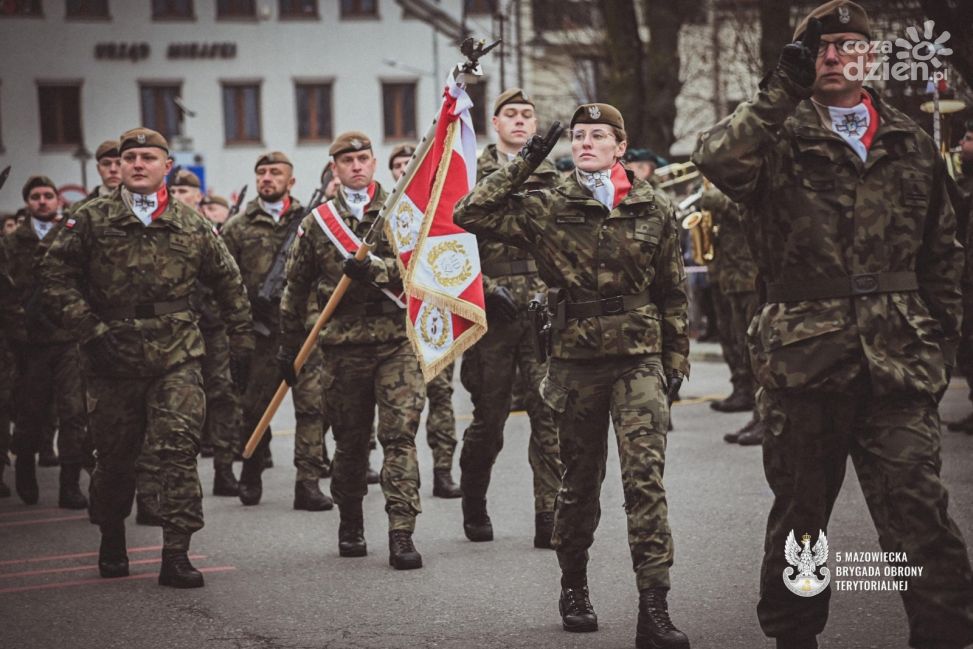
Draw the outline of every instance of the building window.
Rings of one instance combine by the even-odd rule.
[[[42,8],[40,0],[2,0],[0,3],[0,16],[7,17],[38,17],[43,16]]]
[[[193,19],[194,17],[192,0],[152,0],[152,15],[153,19]]]
[[[42,84],[38,86],[39,110],[41,122],[41,147],[59,147],[71,145],[80,145],[82,141],[80,106],[81,84]]]
[[[383,95],[384,133],[386,139],[403,139],[416,137],[416,117],[415,106],[416,84],[412,82],[404,83],[382,83]]]
[[[279,14],[280,18],[315,18],[319,17],[317,0],[279,0]]]
[[[330,83],[296,83],[296,95],[298,126],[298,141],[326,141],[332,139],[332,88]]]
[[[596,3],[592,0],[532,0],[531,7],[534,28],[535,32],[583,29],[600,29],[600,16]]]
[[[217,5],[217,19],[232,18],[256,18],[256,9],[255,0],[218,0]]]
[[[468,94],[473,103],[473,106],[470,111],[475,133],[481,136],[486,134],[487,114],[486,88],[487,84],[485,78],[481,78],[478,82],[469,84],[466,88]]]
[[[493,15],[495,11],[495,0],[464,0],[464,11],[469,15]]]
[[[176,103],[176,99],[181,96],[181,84],[162,84],[142,83],[140,87],[140,97],[142,121],[143,126],[157,131],[168,139],[181,134],[181,114]]]
[[[378,0],[341,0],[340,8],[341,10],[341,18],[378,17]]]
[[[108,0],[67,0],[66,5],[66,18],[109,18]]]
[[[255,83],[223,83],[223,100],[225,140],[226,144],[251,143],[259,143],[261,139],[260,106],[260,85]]]

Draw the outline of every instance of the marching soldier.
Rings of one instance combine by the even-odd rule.
[[[102,182],[84,198],[83,202],[96,198],[110,196],[121,182],[120,167],[120,158],[118,148],[118,142],[114,140],[106,140],[97,147],[95,154],[96,168]]]
[[[55,183],[45,176],[32,176],[23,187],[23,195],[30,215],[11,236],[4,239],[15,296],[10,317],[10,337],[19,370],[16,393],[15,432],[10,446],[15,456],[15,484],[18,495],[26,504],[35,504],[40,498],[35,469],[35,459],[45,443],[46,434],[53,428],[52,413],[56,413],[61,470],[58,505],[70,509],[85,509],[88,503],[79,486],[82,464],[90,465],[91,459],[86,452],[87,429],[84,394],[77,340],[72,330],[57,327],[40,309],[40,298],[44,285],[39,273],[40,261],[54,239],[59,226],[57,212],[59,200]]]
[[[965,378],[969,388],[969,400],[973,403],[973,257],[973,251],[969,244],[973,243],[970,237],[973,232],[969,222],[973,211],[973,122],[966,122],[964,137],[960,140],[959,167],[960,174],[956,181],[961,194],[953,204],[957,212],[958,239],[964,242],[966,249],[966,267],[964,271],[963,294],[964,305],[962,330],[957,356],[957,367]],[[948,430],[973,434],[973,412],[962,419],[948,424]]]
[[[187,169],[179,169],[176,173],[170,184],[169,190],[173,198],[177,200],[193,210],[199,212],[199,205],[203,197],[201,189],[201,182],[198,176],[193,172]]]
[[[226,198],[216,195],[208,195],[203,197],[199,204],[201,213],[220,230],[227,220],[229,215],[230,207],[229,203]]]
[[[244,212],[227,222],[222,231],[223,239],[240,267],[253,310],[257,340],[252,372],[243,395],[243,434],[246,439],[255,428],[281,380],[275,359],[278,346],[280,295],[261,295],[277,257],[289,253],[283,248],[289,232],[297,230],[303,209],[291,192],[295,182],[292,163],[284,153],[275,151],[261,155],[255,165],[258,197],[248,203]],[[298,470],[295,486],[294,508],[316,511],[334,508],[331,499],[321,492],[318,481],[323,462],[321,454],[314,454],[315,444],[304,444],[303,434],[313,428],[301,425],[295,434],[303,439],[295,439],[295,465]],[[269,428],[251,458],[245,460],[239,482],[239,498],[244,505],[258,505],[262,495],[262,473],[272,434]]]
[[[9,321],[15,310],[16,298],[12,280],[9,275],[9,266],[6,248],[0,239],[0,498],[10,497],[11,491],[3,480],[3,472],[9,464],[10,428],[12,409],[13,388],[16,380],[16,361],[10,343],[8,333],[12,328]]]
[[[287,282],[281,309],[281,345],[278,356],[281,372],[291,386],[296,382],[292,365],[306,334],[307,307],[311,294],[317,295],[319,304],[325,304],[344,273],[354,282],[319,338],[324,364],[323,376],[336,447],[332,461],[331,491],[340,511],[339,554],[344,557],[364,556],[367,552],[361,503],[365,494],[369,435],[378,408],[378,439],[385,453],[380,477],[389,521],[389,562],[396,570],[421,568],[422,560],[412,541],[416,517],[420,513],[419,476],[414,442],[426,393],[418,362],[407,338],[401,293],[402,285],[394,252],[383,236],[366,260],[355,261],[356,242],[370,230],[387,195],[373,179],[376,163],[368,136],[354,131],[338,135],[330,149],[336,175],[342,184],[338,196],[312,211],[304,220],[288,263]]]
[[[700,136],[692,160],[715,185],[744,207],[743,214],[766,294],[750,337],[754,373],[767,398],[771,433],[764,437],[764,467],[775,501],[768,519],[757,616],[765,633],[783,649],[814,648],[827,620],[830,590],[813,597],[798,597],[786,587],[785,539],[825,532],[851,456],[883,550],[905,553],[910,564],[924,569],[901,593],[909,622],[911,647],[953,649],[973,643],[973,579],[964,539],[947,512],[947,492],[942,483],[938,402],[945,390],[955,357],[962,306],[960,285],[964,253],[955,240],[956,220],[946,193],[945,166],[935,144],[918,125],[842,70],[850,63],[866,68],[857,43],[869,42],[869,20],[863,8],[847,0],[833,0],[814,9],[794,31],[794,42],[783,47],[777,68],[765,78],[754,97]]]
[[[670,400],[689,371],[686,282],[673,206],[667,198],[619,164],[628,143],[621,113],[609,104],[580,105],[571,119],[571,148],[577,171],[554,187],[523,193],[519,190],[557,142],[558,130],[529,140],[521,155],[480,182],[455,211],[455,222],[476,234],[527,250],[536,258],[542,281],[549,287],[547,308],[552,317],[551,361],[540,391],[556,414],[558,443],[564,471],[558,496],[552,540],[562,572],[559,605],[563,627],[569,631],[596,631],[598,621],[588,597],[586,570],[588,553],[600,515],[599,490],[605,474],[609,418],[614,424],[626,503],[630,548],[640,594],[636,643],[639,648],[689,648],[689,641],[670,621],[667,603],[673,548],[662,481]]]
[[[201,492],[195,464],[205,409],[200,360],[206,350],[189,300],[199,281],[212,289],[231,339],[234,375],[244,377],[253,340],[249,309],[238,269],[212,228],[190,210],[168,196],[164,180],[172,165],[166,139],[155,131],[139,127],[123,134],[120,139],[122,185],[110,196],[91,200],[66,220],[40,266],[47,312],[80,337],[86,370],[88,415],[97,456],[91,487],[91,519],[102,531],[98,570],[104,578],[128,575],[124,520],[130,512],[136,483],[135,464],[143,445],[159,462],[159,516],[162,520],[163,546],[159,584],[181,588],[202,587],[204,578],[191,564],[187,556],[191,535],[203,527]]]
[[[451,364],[426,385],[426,392],[428,400],[428,411],[426,423],[427,442],[432,451],[434,468],[433,496],[450,499],[462,497],[460,487],[455,484],[451,475],[455,448],[457,444],[455,428],[455,418],[452,404],[454,364]],[[390,156],[389,165],[393,180],[398,181],[404,173],[415,150],[412,145],[400,145],[395,148]]]
[[[537,263],[525,251],[495,240],[480,239],[479,248],[489,328],[485,336],[464,355],[461,371],[462,384],[469,390],[474,408],[472,421],[466,430],[460,460],[464,532],[471,541],[492,541],[493,535],[492,522],[487,512],[486,497],[493,465],[503,445],[503,431],[509,413],[515,374],[519,371],[524,383],[524,402],[531,428],[527,457],[533,472],[535,527],[533,543],[536,548],[551,548],[555,501],[563,467],[558,459],[557,436],[553,412],[541,398],[538,390],[546,369],[535,355],[532,342],[533,332],[526,306],[535,295],[547,289],[539,277]],[[483,179],[509,163],[537,130],[537,120],[533,102],[519,87],[502,92],[495,101],[493,123],[498,136],[497,144],[488,144],[478,160],[478,179]],[[546,158],[531,170],[525,189],[551,188],[559,181],[559,174]]]

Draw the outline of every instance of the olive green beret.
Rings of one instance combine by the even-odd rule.
[[[524,92],[521,88],[511,88],[500,94],[495,101],[493,114],[496,116],[502,107],[508,104],[526,104],[533,107],[534,103]]]
[[[614,107],[608,104],[602,103],[592,103],[590,104],[584,104],[578,107],[571,119],[570,128],[579,123],[586,124],[605,124],[619,129],[624,131],[624,120],[620,112]]]
[[[863,7],[849,0],[832,0],[813,9],[798,25],[793,36],[794,41],[800,40],[803,36],[811,19],[816,18],[822,22],[822,34],[849,32],[861,33],[870,39],[870,26],[868,16]]]
[[[400,144],[393,149],[389,159],[389,169],[392,169],[394,160],[400,157],[411,157],[416,151],[415,147],[409,144]]]
[[[344,153],[368,150],[372,148],[371,142],[367,135],[359,131],[349,131],[341,134],[335,139],[329,150],[329,154],[334,157]]]
[[[127,150],[132,148],[151,147],[160,148],[168,154],[169,146],[165,138],[159,133],[150,129],[140,127],[124,132],[119,139],[119,154],[123,153]]]
[[[192,171],[184,169],[180,169],[176,174],[171,184],[173,186],[188,186],[197,188],[201,188],[201,182],[197,175]]]
[[[51,187],[57,195],[57,187],[53,181],[49,177],[41,175],[35,175],[30,177],[24,185],[22,191],[22,199],[26,202],[30,193],[34,188],[41,187]]]
[[[285,164],[293,168],[293,164],[285,154],[279,151],[271,151],[263,154],[258,158],[255,164],[254,170],[263,165],[278,164]]]
[[[96,161],[100,161],[104,157],[119,157],[119,145],[118,141],[112,140],[106,140],[97,147],[95,154]]]
[[[226,198],[216,195],[207,195],[200,201],[200,205],[213,204],[217,204],[222,206],[228,208],[230,207],[229,203]]]

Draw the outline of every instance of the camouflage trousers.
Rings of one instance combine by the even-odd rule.
[[[414,530],[416,516],[420,513],[419,476],[415,439],[425,398],[425,387],[415,354],[407,341],[381,344],[328,346],[322,348],[324,359],[324,389],[328,394],[333,434],[336,446],[332,462],[331,493],[339,507],[362,500],[366,492],[366,476],[369,440],[377,406],[378,414],[377,438],[383,449],[384,459],[380,474],[390,529]]]
[[[159,377],[141,378],[88,377],[88,414],[96,452],[96,465],[91,481],[91,522],[109,526],[120,524],[130,513],[136,486],[136,465],[144,446],[148,455],[158,462],[140,465],[137,471],[148,471],[147,484],[158,485],[158,491],[148,494],[155,500],[153,510],[163,521],[164,548],[188,550],[190,536],[203,527],[202,494],[196,463],[205,411],[205,398],[199,361],[192,360],[172,368]]]
[[[15,366],[15,359],[6,340],[0,337],[0,466],[9,464],[8,454],[10,443],[10,426],[11,422],[13,390],[16,376]]]
[[[746,342],[747,329],[756,312],[758,299],[756,292],[738,292],[730,293],[719,290],[714,284],[713,293],[717,313],[719,337],[724,359],[731,371],[731,383],[735,389],[745,393],[753,394],[756,388]]]
[[[961,328],[961,335],[958,348],[956,362],[957,368],[964,377],[969,388],[968,399],[973,402],[973,295],[969,294],[973,291],[969,286],[964,285],[963,304],[963,318]],[[967,263],[973,263],[972,257]]]
[[[426,423],[427,442],[432,452],[434,469],[452,470],[454,451],[457,444],[455,428],[455,418],[452,404],[454,364],[451,364],[426,385],[426,392],[428,400],[428,411]]]
[[[547,367],[538,362],[532,348],[530,324],[525,315],[512,322],[491,323],[487,334],[464,355],[461,367],[461,381],[470,393],[473,405],[473,420],[465,431],[460,459],[462,491],[465,497],[486,498],[493,466],[503,446],[503,432],[509,414],[515,374],[519,367],[524,383],[524,405],[529,418],[531,431],[528,449],[528,461],[533,473],[534,512],[553,512],[561,477],[562,467],[558,455],[557,433],[553,412],[540,396],[539,387]]]
[[[614,427],[620,462],[628,528],[628,540],[638,588],[669,587],[669,569],[673,562],[673,544],[669,527],[663,478],[669,409],[666,398],[663,366],[658,354],[588,360],[552,359],[541,390],[545,400],[556,412],[561,459],[564,471],[558,496],[552,540],[562,572],[578,574],[586,570],[588,555],[600,517],[600,491],[606,470],[609,417]]]
[[[85,405],[85,392],[78,345],[73,342],[44,345],[29,343],[18,349],[20,374],[15,389],[15,430],[10,446],[14,455],[38,453],[45,444],[45,440],[54,424],[52,415],[56,415],[58,430],[58,448],[61,464],[92,464]]]
[[[282,380],[277,366],[276,355],[278,348],[278,339],[276,335],[266,337],[258,335],[256,339],[256,346],[251,358],[249,381],[241,399],[242,407],[242,428],[237,435],[244,445],[254,430]],[[266,453],[272,438],[271,426],[269,425],[254,453],[254,457],[260,457]]]
[[[936,401],[928,395],[908,394],[874,397],[866,384],[862,383],[842,393],[814,391],[761,391],[761,408],[766,410],[770,433],[764,437],[763,456],[766,477],[775,497],[767,524],[758,613],[763,632],[770,637],[806,636],[823,632],[828,615],[831,589],[808,599],[789,593],[783,582],[785,540],[792,529],[798,539],[806,532],[816,537],[818,530],[828,531],[828,522],[841,487],[850,454],[883,551],[907,553],[909,566],[923,566],[922,576],[910,579],[908,590],[901,592],[910,628],[910,646],[963,646],[973,641],[973,577],[964,539],[947,513],[948,494],[940,479],[940,423]]]
[[[327,408],[327,395],[323,387],[323,361],[320,348],[316,346],[301,369],[297,383],[293,388],[292,395],[296,418],[294,462],[296,469],[296,480],[318,480],[325,468],[324,436],[331,425]]]
[[[229,368],[230,350],[229,339],[225,328],[221,327],[216,329],[202,329],[206,352],[201,361],[201,368],[206,399],[206,415],[203,431],[203,440],[212,445],[214,450],[214,465],[231,465],[241,445],[238,434],[240,417],[238,399]]]

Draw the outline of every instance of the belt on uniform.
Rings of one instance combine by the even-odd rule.
[[[529,274],[538,272],[536,262],[532,259],[527,260],[505,261],[492,262],[483,265],[481,269],[483,274],[489,277],[494,277]]]
[[[190,305],[189,298],[181,298],[173,301],[140,304],[105,308],[99,312],[100,316],[106,320],[141,319],[152,318],[188,310]]]
[[[918,291],[917,277],[914,272],[907,272],[892,272],[857,274],[845,277],[812,279],[799,282],[780,282],[768,284],[766,288],[766,301],[770,303],[808,301],[884,293]]]
[[[642,293],[631,295],[621,295],[593,301],[569,302],[563,302],[566,318],[571,319],[576,319],[616,315],[637,309],[652,302],[650,292],[647,290]]]
[[[336,315],[343,316],[373,316],[386,315],[403,312],[403,309],[389,300],[384,300],[380,302],[372,302],[349,305],[341,307],[340,312]]]

